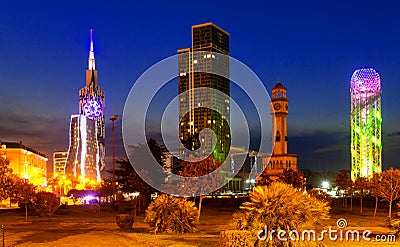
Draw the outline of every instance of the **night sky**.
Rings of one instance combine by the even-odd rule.
[[[372,66],[379,72],[382,81],[383,153],[383,169],[393,166],[400,167],[400,130],[399,124],[400,88],[400,4],[395,1],[276,1],[251,2],[241,1],[178,1],[146,1],[106,2],[90,1],[83,3],[76,1],[60,4],[53,1],[18,3],[6,2],[0,7],[0,141],[20,141],[41,151],[50,157],[53,151],[68,148],[68,135],[70,115],[78,112],[78,90],[84,86],[89,46],[89,28],[94,27],[96,67],[99,74],[99,84],[106,93],[106,119],[113,114],[122,115],[125,100],[134,82],[148,68],[158,61],[175,54],[178,49],[191,46],[191,25],[212,21],[230,33],[230,54],[249,66],[261,79],[268,90],[279,80],[288,88],[289,108],[288,126],[289,138],[289,152],[298,154],[300,170],[306,168],[323,171],[333,171],[350,168],[350,116],[350,79],[354,70],[361,67]],[[121,134],[121,122],[117,120],[117,157],[125,156]],[[107,138],[107,156],[111,154],[111,138]],[[111,122],[107,120],[107,136],[111,137]]]

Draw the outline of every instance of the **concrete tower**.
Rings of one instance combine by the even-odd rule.
[[[105,126],[104,109],[105,105],[104,98],[104,91],[98,85],[98,78],[95,63],[93,41],[93,29],[90,29],[90,48],[88,62],[88,68],[86,71],[86,84],[83,88],[79,90],[79,114],[71,115],[70,130],[70,148],[69,146],[66,168],[66,175],[73,176],[82,185],[101,181],[100,172],[105,167],[105,148],[104,144],[105,134]]]
[[[287,154],[288,149],[287,148],[288,144],[287,129],[288,102],[288,100],[286,97],[286,92],[287,90],[279,81],[272,89],[271,109],[270,113],[273,117],[273,135],[272,135],[275,139],[275,143],[273,151],[273,154],[278,155]]]
[[[272,155],[263,155],[263,165],[265,171],[270,175],[272,179],[276,179],[285,169],[290,169],[297,170],[297,154],[288,154],[288,139],[287,124],[288,108],[287,89],[279,81],[272,89],[272,96],[270,104],[270,113],[272,116],[272,133],[273,141],[272,139],[273,150]]]
[[[105,119],[104,115],[105,103],[104,91],[98,86],[98,74],[95,65],[94,49],[93,40],[93,29],[90,29],[90,48],[88,62],[88,68],[86,71],[86,84],[79,92],[79,114],[86,116],[89,119],[96,121],[97,131],[98,151],[99,155],[98,166],[100,171],[104,168],[105,164]]]
[[[352,164],[351,177],[354,181],[358,176],[370,178],[374,172],[380,173],[382,170],[382,159],[381,126],[382,122],[381,109],[381,83],[379,74],[372,68],[362,68],[354,72],[351,78],[350,97],[351,95],[351,114],[350,118],[351,128],[351,160]]]

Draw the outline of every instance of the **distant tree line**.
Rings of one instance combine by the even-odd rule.
[[[395,202],[400,199],[400,169],[389,168],[391,169],[386,170],[379,174],[378,173],[374,173],[371,178],[358,177],[353,181],[350,177],[350,170],[340,170],[336,175],[334,183],[342,193],[339,194],[343,197],[343,206],[347,206],[347,198],[350,197],[351,202],[350,206],[352,209],[352,198],[355,197],[359,198],[360,202],[360,213],[363,214],[363,199],[367,196],[371,196],[375,198],[375,203],[374,218],[376,215],[379,201],[381,200],[389,202],[388,217],[392,219],[392,207]]]

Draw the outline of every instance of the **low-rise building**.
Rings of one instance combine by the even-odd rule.
[[[28,179],[30,183],[36,186],[43,186],[43,187],[47,185],[47,162],[48,160],[45,155],[37,150],[22,144],[22,142],[6,142],[0,141],[1,148],[0,150],[1,156],[9,161],[9,166],[13,171],[14,174],[16,174],[22,178]]]

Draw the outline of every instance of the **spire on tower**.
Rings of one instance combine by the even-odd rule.
[[[94,56],[93,39],[93,28],[90,28],[90,48],[88,62],[88,70],[95,70],[95,60]]]

